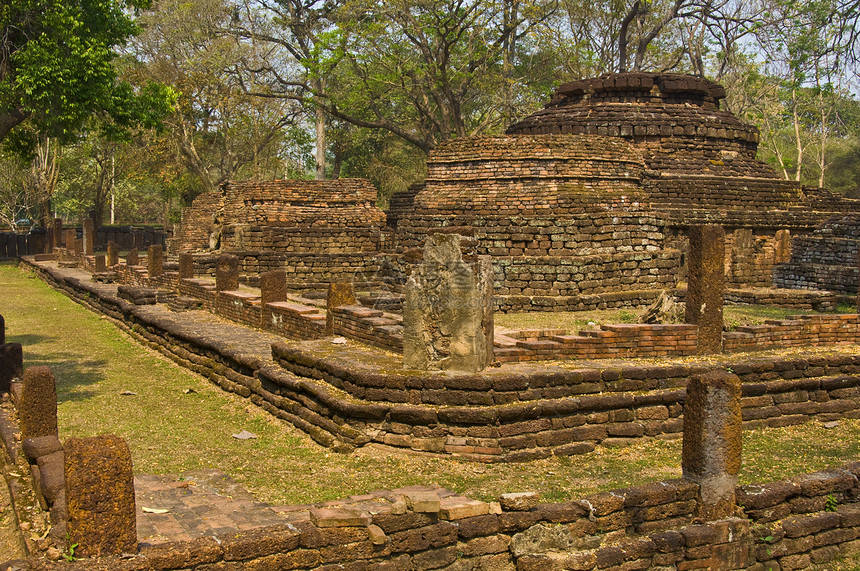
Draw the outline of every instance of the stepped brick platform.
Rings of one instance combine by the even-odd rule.
[[[860,416],[860,357],[848,352],[783,358],[776,356],[726,356],[686,362],[575,361],[545,365],[503,364],[477,374],[404,370],[399,356],[353,341],[333,343],[331,338],[297,342],[258,330],[231,323],[206,312],[192,311],[177,314],[161,304],[139,306],[116,297],[116,285],[91,282],[84,271],[58,269],[49,262],[35,266],[42,277],[82,303],[108,315],[127,332],[181,364],[203,374],[224,389],[249,399],[275,416],[292,423],[320,443],[339,451],[372,443],[486,462],[507,462],[587,452],[598,446],[622,445],[643,437],[670,438],[680,435],[684,385],[690,376],[716,368],[731,368],[742,380],[746,426],[776,426]],[[813,322],[819,335],[839,342],[840,328]],[[848,322],[856,336],[857,316],[822,316]],[[766,337],[783,339],[776,325],[767,325]],[[740,338],[754,333],[740,331]]]

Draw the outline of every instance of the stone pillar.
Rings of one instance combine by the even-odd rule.
[[[110,267],[116,266],[119,262],[118,249],[116,242],[111,240],[107,242],[107,265]]]
[[[161,245],[150,245],[148,249],[147,261],[148,277],[153,278],[163,275],[163,251]]]
[[[789,229],[782,229],[776,231],[774,239],[774,264],[788,263],[790,261],[791,253],[791,235]]]
[[[232,254],[223,254],[218,257],[216,268],[216,291],[234,291],[239,289],[239,281],[238,258]]]
[[[735,510],[735,490],[741,465],[741,443],[742,427],[741,404],[741,384],[738,376],[722,369],[691,377],[687,385],[683,419],[682,469],[684,478],[700,485],[698,515],[709,521],[732,516]]]
[[[454,234],[434,234],[428,236],[425,244],[423,262],[414,268],[406,284],[406,297],[403,310],[404,334],[404,367],[425,370],[452,370],[474,372],[482,370],[493,361],[493,325],[492,298],[493,274],[489,256],[475,256],[472,251],[477,241]],[[468,250],[464,257],[463,247]]]
[[[25,369],[20,389],[20,394],[17,404],[22,439],[56,435],[58,431],[57,424],[57,403],[56,386],[54,376],[50,368],[45,366],[35,366]]]
[[[110,556],[137,552],[135,501],[131,455],[126,442],[116,435],[104,435],[90,438],[70,438],[64,443],[65,485],[68,519],[68,543],[78,545],[74,554],[84,557]]]
[[[137,248],[132,248],[128,253],[126,257],[126,266],[139,266],[139,254]]]
[[[4,317],[0,314],[0,345],[6,344],[5,343],[5,321]]]
[[[194,256],[190,253],[179,253],[179,279],[187,279],[194,278]]]
[[[21,379],[23,375],[23,355],[22,346],[17,343],[5,343],[0,346],[0,393],[10,392],[11,386],[13,379]]]
[[[95,261],[94,259],[95,269],[95,273],[102,273],[106,271],[106,256],[103,254],[95,255]]]
[[[93,220],[90,218],[83,219],[83,230],[82,239],[83,255],[88,256],[94,254],[95,234],[95,228]]]
[[[353,305],[357,303],[352,283],[344,282],[338,283],[330,283],[327,296],[327,309],[326,332],[330,334],[334,333],[334,317],[333,310],[338,307],[349,305]]]
[[[685,323],[698,325],[698,354],[713,354],[722,352],[723,306],[723,300],[725,284],[725,235],[722,227],[718,225],[694,225],[689,227],[688,284],[686,298]]]
[[[63,246],[64,233],[63,228],[63,224],[62,219],[56,217],[53,221],[53,230],[52,234],[53,242],[52,246],[58,248]]]

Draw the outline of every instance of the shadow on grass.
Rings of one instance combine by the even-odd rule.
[[[23,334],[19,335],[13,335],[6,337],[6,343],[17,343],[21,344],[25,351],[27,347],[38,343],[54,341],[59,338],[53,336],[30,334]]]
[[[87,388],[106,379],[104,368],[108,365],[108,361],[103,359],[95,360],[80,360],[78,355],[54,352],[47,354],[27,351],[25,344],[24,349],[24,364],[25,368],[32,366],[49,366],[53,372],[56,382],[58,403],[66,401],[82,401],[94,396],[98,393]]]

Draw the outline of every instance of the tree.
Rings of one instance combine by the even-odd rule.
[[[114,47],[123,45],[137,30],[129,12],[142,7],[147,0],[12,0],[0,6],[0,139],[23,152],[32,151],[40,137],[54,137],[63,142],[69,142],[92,116],[110,117],[112,134],[117,136],[136,125],[155,126],[173,101],[169,90],[157,84],[148,84],[136,92],[129,84],[119,80],[113,63],[117,55]],[[15,129],[28,120],[33,129]]]
[[[214,191],[220,183],[235,177],[246,166],[258,177],[267,154],[276,153],[285,128],[295,111],[289,104],[279,100],[265,100],[244,94],[234,71],[238,61],[248,58],[251,47],[240,43],[228,30],[236,14],[221,0],[202,0],[191,3],[163,0],[156,3],[153,10],[142,15],[140,20],[145,29],[134,41],[135,50],[142,64],[133,71],[141,83],[154,80],[173,86],[180,94],[177,104],[165,121],[171,135],[166,139],[176,150],[175,158],[199,180],[204,191]]]
[[[506,83],[514,80],[521,42],[549,15],[552,2],[505,0],[396,0],[389,2],[351,0],[335,3],[304,2],[304,7],[320,6],[310,24],[298,25],[299,10],[286,10],[288,4],[297,7],[299,2],[278,1],[283,10],[273,11],[266,32],[246,33],[248,38],[282,47],[290,59],[274,57],[279,51],[272,49],[266,66],[259,69],[266,76],[257,80],[266,82],[253,92],[262,97],[281,97],[296,100],[311,108],[322,108],[329,117],[360,127],[385,130],[427,152],[443,140],[502,128],[503,109],[511,92]],[[313,44],[304,47],[299,38],[313,28]]]

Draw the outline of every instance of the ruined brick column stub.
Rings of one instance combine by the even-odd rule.
[[[217,259],[216,272],[216,291],[234,291],[239,289],[239,281],[238,258],[232,254],[223,254]]]
[[[732,516],[736,507],[735,490],[741,465],[742,429],[741,402],[741,384],[737,375],[721,370],[692,376],[687,384],[683,421],[682,469],[684,478],[700,485],[698,515],[710,521]]]
[[[713,354],[722,352],[723,306],[725,283],[725,235],[722,227],[718,225],[694,225],[689,227],[688,285],[686,299],[685,322],[698,325],[698,354]]]
[[[463,258],[462,248],[468,239],[455,234],[434,234],[426,238],[423,262],[414,269],[406,284],[406,297],[403,310],[404,334],[404,367],[425,370],[438,369],[477,372],[489,365],[493,359],[493,326],[492,303],[493,277],[491,259],[485,256]]]
[[[114,435],[104,435],[90,438],[69,438],[64,444],[65,470],[65,484],[68,518],[68,533],[69,543],[78,545],[75,554],[86,557],[117,555],[137,552],[136,519],[132,464],[129,448],[123,439]]]
[[[148,277],[150,278],[160,277],[163,273],[163,250],[161,245],[152,245],[148,247],[147,262]]]

